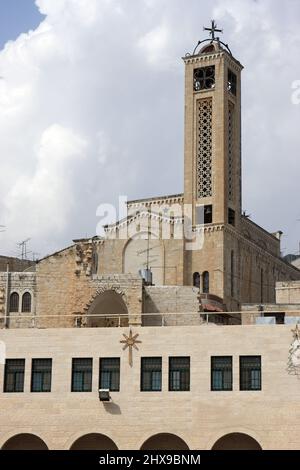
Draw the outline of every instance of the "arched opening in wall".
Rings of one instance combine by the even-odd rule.
[[[203,293],[207,293],[208,294],[210,290],[210,281],[209,272],[205,271],[203,274]]]
[[[104,435],[96,433],[91,433],[93,434],[88,434],[81,437],[74,442],[70,449],[71,450],[118,450],[116,444],[108,437]]]
[[[189,448],[185,442],[179,437],[173,434],[165,433],[161,433],[151,437],[145,441],[140,450],[189,450]]]
[[[31,311],[31,294],[28,292],[27,292],[23,294],[22,299],[22,312],[25,313],[30,313]]]
[[[145,233],[140,233],[129,240],[124,249],[123,254],[123,273],[129,273],[138,276],[140,272],[147,269],[148,266],[152,273],[152,283],[155,285],[164,285],[165,274],[164,261],[164,248],[163,241],[157,238],[154,238],[154,235]],[[169,269],[174,271],[174,266]],[[149,240],[144,238],[149,236]]]
[[[126,305],[123,299],[121,294],[119,294],[113,290],[108,290],[100,294],[99,294],[93,302],[88,311],[87,327],[116,327],[120,326],[124,327],[128,326],[128,310]]]
[[[19,294],[15,292],[10,295],[9,310],[12,313],[17,313],[19,310]]]
[[[216,442],[212,448],[212,450],[262,450],[262,448],[258,442],[255,439],[248,435],[243,433],[232,433],[226,435],[222,437]]]
[[[37,436],[32,434],[20,434],[12,437],[3,445],[2,450],[48,450],[48,448],[44,441]]]
[[[200,276],[199,272],[195,272],[193,275],[193,286],[197,288],[200,288]]]

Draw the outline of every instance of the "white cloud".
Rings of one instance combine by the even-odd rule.
[[[33,237],[32,248],[44,254],[67,245],[73,238],[95,233],[97,223],[96,209],[101,202],[114,202],[119,194],[128,194],[129,198],[183,191],[183,117],[184,69],[181,58],[186,52],[191,52],[198,40],[203,37],[202,25],[207,25],[213,16],[224,30],[223,40],[229,43],[235,56],[246,66],[243,75],[243,130],[244,206],[257,221],[271,230],[281,228],[288,233],[284,245],[292,250],[297,248],[299,227],[295,221],[300,215],[297,190],[299,169],[298,148],[300,106],[291,104],[291,84],[300,78],[300,66],[297,61],[300,39],[297,22],[300,12],[298,0],[290,0],[282,9],[282,2],[272,0],[222,0],[204,1],[182,0],[36,0],[37,5],[46,17],[38,28],[8,43],[0,53],[0,120],[0,224],[7,224],[7,232],[0,234],[0,252],[10,252],[21,238]]]

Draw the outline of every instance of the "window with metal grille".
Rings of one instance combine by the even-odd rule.
[[[169,357],[169,391],[190,391],[190,357]]]
[[[4,383],[4,393],[19,393],[24,391],[24,381],[25,363],[25,359],[7,359],[5,364]]]
[[[240,390],[244,391],[247,390],[261,390],[261,356],[240,356]]]
[[[111,391],[120,391],[120,358],[100,358],[100,378],[99,389],[108,389]]]
[[[10,295],[10,309],[9,307],[10,312],[14,313],[19,311],[19,294],[15,292]]]
[[[51,386],[52,364],[52,359],[33,359],[32,362],[31,390],[31,392],[51,392]]]
[[[141,391],[161,391],[162,387],[162,357],[150,357],[148,358],[141,358]]]
[[[22,312],[31,312],[31,294],[27,292],[23,294],[22,299]]]
[[[73,358],[72,361],[72,389],[71,387],[72,392],[92,392],[92,378],[93,358]]]
[[[212,356],[211,359],[211,391],[232,391],[232,356]]]

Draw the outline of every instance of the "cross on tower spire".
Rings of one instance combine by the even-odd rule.
[[[211,20],[211,28],[209,28],[203,27],[204,31],[210,31],[210,35],[212,38],[212,40],[215,40],[215,33],[218,32],[223,33],[223,30],[219,29],[217,29],[217,25],[215,21],[216,20]]]

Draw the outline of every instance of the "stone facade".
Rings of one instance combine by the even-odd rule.
[[[138,351],[134,350],[132,368],[128,362],[128,350],[123,351],[120,341],[129,332],[127,328],[111,328],[108,333],[106,328],[82,329],[45,329],[1,330],[0,340],[6,342],[7,358],[25,358],[25,393],[3,394],[3,383],[4,367],[0,364],[0,448],[13,436],[23,433],[31,433],[41,438],[50,449],[69,449],[79,437],[92,433],[103,434],[111,439],[119,449],[140,449],[146,440],[159,433],[168,433],[180,437],[190,449],[211,449],[220,437],[233,433],[243,433],[255,439],[263,449],[299,449],[300,425],[297,412],[300,396],[298,377],[288,373],[287,366],[292,335],[290,326],[226,326],[202,325],[195,327],[133,327],[133,333],[139,335]],[[112,401],[106,404],[98,400],[99,357],[121,357],[120,392],[111,392]],[[243,355],[260,355],[262,363],[262,389],[255,391],[240,391],[239,380],[239,357]],[[168,392],[168,362],[170,356],[189,356],[191,362],[190,377],[190,391],[180,392]],[[233,356],[233,391],[211,392],[211,356]],[[71,393],[71,370],[72,358],[93,357],[93,388],[91,393]],[[140,392],[141,357],[162,356],[162,392]],[[51,393],[30,393],[31,361],[35,358],[53,358]],[[173,441],[170,448],[177,448]]]

